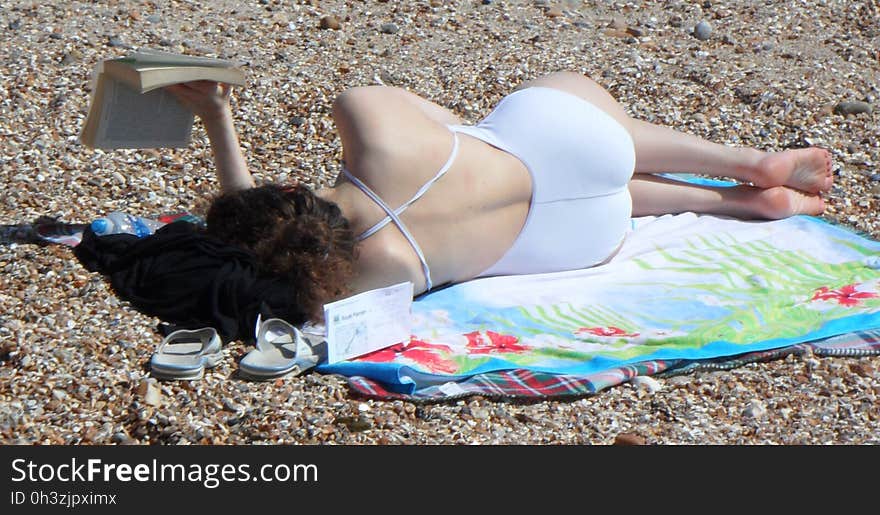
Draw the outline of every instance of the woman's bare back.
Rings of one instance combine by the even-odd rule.
[[[459,140],[458,152],[447,173],[400,216],[422,249],[429,265],[434,286],[473,278],[496,262],[510,246],[523,226],[529,207],[531,184],[527,168],[516,157],[469,136],[453,132],[390,88],[361,88],[358,98],[341,100],[334,110],[334,118],[340,130],[347,170],[367,185],[394,210],[407,201],[449,160],[455,137]],[[411,280],[418,292],[425,291],[425,281],[417,255],[400,230],[391,223],[361,243],[358,264],[360,281],[355,288],[360,291],[397,281]],[[355,233],[360,234],[387,215],[380,207],[343,177],[333,189],[321,190],[319,194],[341,206]]]

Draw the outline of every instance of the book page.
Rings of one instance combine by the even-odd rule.
[[[193,113],[180,104],[171,94],[161,89],[157,89],[143,94],[138,93],[120,82],[104,76],[104,94],[95,142],[95,147],[104,149],[123,148],[161,148],[184,147],[189,146],[194,117]]]
[[[156,50],[146,49],[142,49],[130,54],[125,59],[132,59],[137,62],[153,63],[157,64],[174,65],[198,66],[217,67],[237,67],[241,65],[231,60],[206,57],[175,54]]]

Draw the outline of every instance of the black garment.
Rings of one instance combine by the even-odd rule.
[[[254,340],[254,327],[258,312],[265,317],[279,317],[297,325],[306,321],[304,315],[293,310],[295,293],[283,280],[260,272],[254,255],[203,233],[192,223],[181,221],[165,225],[150,236],[142,238],[126,234],[98,236],[89,228],[84,232],[82,242],[74,248],[74,254],[88,270],[106,274],[115,293],[140,311],[182,328],[215,327],[224,342],[242,340],[251,344]]]

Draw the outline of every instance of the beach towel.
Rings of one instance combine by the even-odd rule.
[[[545,396],[555,388],[564,393],[570,384],[576,393],[591,393],[638,375],[658,374],[690,364],[756,360],[811,342],[848,334],[841,348],[872,340],[880,326],[880,243],[812,216],[799,216],[777,221],[747,221],[686,213],[678,215],[637,218],[619,253],[609,263],[589,269],[538,275],[484,278],[434,291],[413,302],[414,324],[410,340],[347,362],[319,365],[318,371],[347,375],[354,389],[366,394],[418,398],[454,397],[492,388],[473,388],[474,382],[553,383],[554,387],[535,388],[535,396]],[[527,386],[519,394],[528,396]]]

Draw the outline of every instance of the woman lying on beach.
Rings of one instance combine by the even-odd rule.
[[[631,118],[607,91],[585,76],[563,72],[528,81],[506,97],[477,126],[464,125],[451,111],[400,88],[372,86],[349,89],[338,96],[331,111],[341,138],[345,166],[334,186],[313,191],[303,185],[255,185],[240,149],[231,114],[229,85],[201,81],[168,88],[202,119],[211,143],[222,193],[207,211],[207,232],[231,243],[253,251],[268,271],[287,276],[306,318],[319,317],[324,303],[352,294],[411,280],[417,295],[440,286],[485,276],[550,272],[591,267],[607,262],[621,246],[633,216],[695,212],[751,219],[777,219],[799,214],[822,214],[825,206],[820,194],[833,186],[829,152],[816,147],[773,153],[725,146]],[[724,188],[700,186],[651,175],[660,172],[696,173],[737,179],[745,184]]]

